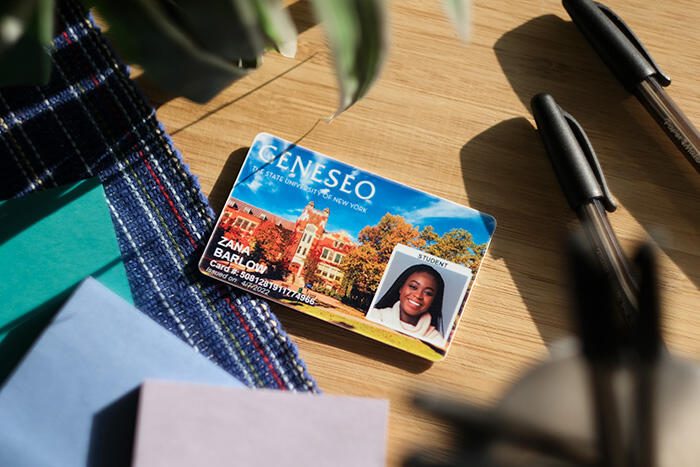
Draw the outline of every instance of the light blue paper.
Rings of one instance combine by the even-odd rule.
[[[18,467],[104,465],[105,461],[95,449],[96,427],[92,422],[108,415],[115,403],[134,390],[147,378],[178,380],[236,386],[243,386],[237,380],[92,278],[87,278],[77,289],[36,342],[0,391],[0,465]]]

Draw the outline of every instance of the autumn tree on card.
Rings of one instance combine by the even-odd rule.
[[[381,277],[381,269],[382,265],[379,261],[378,255],[375,249],[371,245],[364,244],[352,250],[344,259],[340,268],[343,273],[343,286],[347,288],[348,286],[354,288],[359,291],[368,292],[377,286]]]
[[[319,261],[322,251],[321,247],[316,243],[308,253],[306,258],[303,276],[305,284],[312,284],[317,281],[317,269]]]
[[[360,231],[358,238],[361,244],[371,246],[376,252],[378,256],[378,260],[383,263],[387,263],[396,244],[400,243],[414,247],[421,247],[422,241],[419,236],[419,230],[406,222],[403,217],[387,213],[382,218],[379,223],[374,226],[367,226]]]
[[[240,229],[236,227],[229,226],[229,227],[224,229],[224,236],[227,240],[231,240],[235,242],[238,242],[242,240],[242,233]]]
[[[479,264],[485,252],[487,244],[485,243],[479,244],[475,243],[470,232],[462,228],[454,229],[441,236],[437,235],[431,226],[427,226],[421,232],[420,237],[426,242],[420,249],[427,253],[470,268],[474,274],[476,274]]]
[[[260,262],[265,262],[268,266],[268,275],[274,278],[281,278],[282,274],[287,268],[288,264],[284,259],[284,250],[289,238],[289,232],[275,225],[273,222],[266,220],[256,227],[249,239],[250,253],[250,258],[255,261]]]
[[[419,236],[418,229],[407,223],[403,217],[387,213],[382,218],[379,223],[373,226],[367,226],[361,230],[358,236],[360,246],[348,253],[341,266],[343,273],[343,286],[347,301],[356,306],[362,307],[367,306],[380,282],[382,274],[396,245],[400,243],[414,247],[420,247],[424,242]]]

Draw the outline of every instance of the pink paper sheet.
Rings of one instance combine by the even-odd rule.
[[[201,465],[210,467],[238,465],[245,466],[385,466],[387,421],[389,404],[387,400],[293,393],[278,391],[241,389],[219,386],[149,380],[144,383],[141,390],[132,467],[185,466]]]

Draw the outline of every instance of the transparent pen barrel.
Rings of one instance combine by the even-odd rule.
[[[640,82],[634,93],[672,140],[700,173],[700,134],[660,85],[653,78]]]
[[[604,271],[608,276],[612,283],[618,307],[622,315],[622,321],[621,326],[630,329],[636,325],[638,287],[632,274],[630,266],[626,257],[614,234],[603,209],[598,200],[594,200],[590,203],[583,204],[579,207],[578,214],[587,236],[593,245]]]

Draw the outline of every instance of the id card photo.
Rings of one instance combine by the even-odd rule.
[[[463,304],[472,275],[469,269],[461,265],[447,261],[401,244],[397,244],[393,251],[366,317],[370,321],[381,324],[403,334],[417,338],[438,348],[444,348]]]

